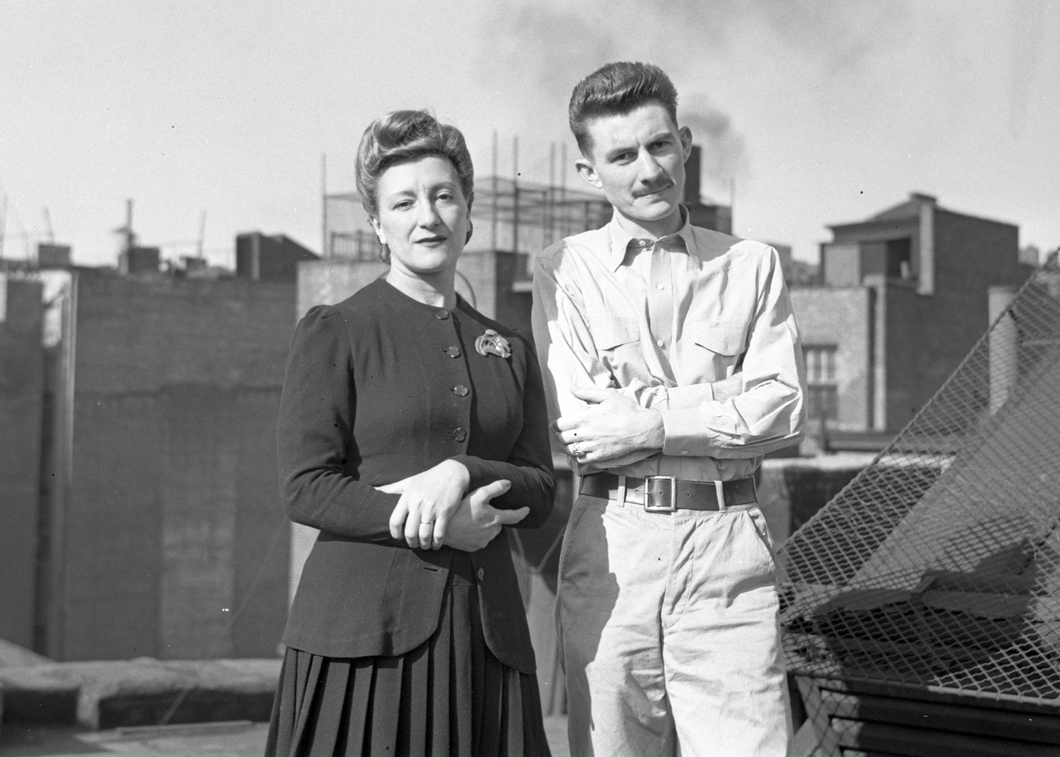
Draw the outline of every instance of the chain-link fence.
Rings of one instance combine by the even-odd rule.
[[[779,554],[782,575],[781,614],[788,667],[793,673],[826,678],[913,685],[922,688],[1024,703],[1060,703],[1060,270],[1056,252],[1027,282],[934,398],[878,457],[785,544]]]

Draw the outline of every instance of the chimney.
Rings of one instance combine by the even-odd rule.
[[[43,269],[58,268],[66,268],[71,266],[71,247],[68,245],[38,242],[37,253],[38,266]]]
[[[935,287],[935,214],[937,207],[937,197],[917,192],[910,192],[910,200],[919,205],[919,215],[916,270],[917,280],[917,293],[923,295],[933,295]]]
[[[691,149],[691,153],[688,159],[685,163],[685,181],[683,201],[686,205],[695,206],[701,204],[700,195],[701,149],[698,145],[693,145]]]

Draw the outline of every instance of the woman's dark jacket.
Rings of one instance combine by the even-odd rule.
[[[337,305],[313,307],[298,324],[288,361],[278,422],[278,459],[284,508],[292,520],[321,530],[306,562],[282,640],[287,646],[330,657],[392,656],[405,653],[429,639],[439,622],[443,592],[455,549],[417,550],[389,535],[389,518],[399,498],[375,488],[419,473],[449,458],[467,465],[472,489],[502,478],[511,480],[511,490],[491,502],[500,509],[531,508],[519,527],[538,527],[551,512],[554,490],[543,387],[534,351],[520,335],[482,316],[461,300],[454,310],[435,308],[411,299],[380,279]],[[535,662],[505,530],[485,548],[469,555],[477,580],[486,644],[502,664],[532,674]],[[510,342],[511,357],[478,353],[475,340],[491,328]]]

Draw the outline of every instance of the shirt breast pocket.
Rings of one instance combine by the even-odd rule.
[[[688,329],[695,344],[702,349],[703,357],[712,362],[715,374],[719,379],[732,374],[746,349],[746,331],[743,323],[730,321],[698,321],[688,324]]]
[[[632,370],[636,371],[643,361],[640,354],[640,335],[638,323],[635,319],[621,318],[606,313],[596,316],[590,315],[588,320],[592,337],[600,356],[611,372],[621,383],[623,375]]]

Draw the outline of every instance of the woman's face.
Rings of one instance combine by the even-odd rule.
[[[426,156],[389,166],[379,178],[377,186],[378,212],[372,223],[380,241],[388,245],[391,256],[391,265],[410,275],[421,277],[453,270],[466,242],[469,225],[469,213],[458,173],[450,160],[439,156]]]

